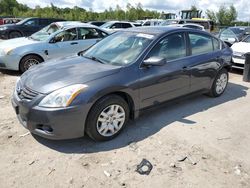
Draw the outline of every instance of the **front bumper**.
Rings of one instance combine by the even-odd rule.
[[[2,30],[2,32],[0,29],[0,39],[8,39],[8,32],[6,30]]]
[[[245,58],[240,57],[236,56],[233,56],[232,59],[233,63],[233,67],[243,69],[244,67],[245,62]]]
[[[10,54],[12,55],[0,55],[0,68],[2,69],[15,70],[19,70],[19,63],[21,59],[21,56],[14,54]]]
[[[45,108],[37,106],[35,101],[30,102],[23,100],[19,98],[15,91],[11,99],[13,108],[14,108],[17,115],[18,119],[23,126],[31,132],[35,134],[45,138],[57,140],[62,139],[69,139],[76,138],[84,136],[84,127],[89,108],[87,106],[89,105],[66,107],[68,108]],[[38,99],[32,99],[36,101],[41,101]]]

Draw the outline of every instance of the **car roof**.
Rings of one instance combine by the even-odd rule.
[[[147,26],[145,27],[141,27],[129,28],[125,30],[122,31],[124,31],[139,32],[147,34],[151,34],[158,35],[168,32],[179,30],[185,30],[190,28],[171,27],[159,26]]]
[[[127,31],[141,33],[154,35],[158,35],[159,36],[166,33],[169,33],[177,31],[190,31],[198,33],[205,34],[210,36],[214,36],[209,33],[205,31],[201,30],[193,29],[194,28],[179,27],[171,26],[173,27],[159,26],[143,26],[141,27],[136,27],[130,28],[123,30],[121,30],[121,32],[125,32]]]
[[[122,21],[108,21],[108,23],[132,23],[133,24],[137,22]]]
[[[97,27],[88,23],[84,23],[77,21],[63,21],[59,22],[55,22],[51,23],[54,24],[58,25],[60,28],[64,28],[65,30],[65,28],[80,27],[86,27],[97,28]]]

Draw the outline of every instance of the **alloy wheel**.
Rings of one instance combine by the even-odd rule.
[[[114,135],[123,127],[125,120],[126,116],[125,111],[123,107],[117,104],[114,104],[107,107],[103,110],[102,111],[98,117],[97,122],[97,130],[99,133],[100,134],[105,137],[109,137]]]

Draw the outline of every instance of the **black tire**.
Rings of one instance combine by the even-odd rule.
[[[36,64],[38,64],[44,61],[43,60],[43,59],[36,55],[28,55],[24,57],[23,57],[20,62],[19,69],[22,72],[20,73],[24,73],[26,71],[32,66]],[[32,60],[33,62],[33,63],[31,62]]]
[[[129,107],[126,101],[121,97],[117,95],[111,95],[104,97],[98,101],[94,105],[91,109],[86,122],[86,126],[85,128],[86,132],[93,140],[98,141],[107,141],[112,139],[118,135],[122,130],[125,126],[128,121],[129,117]],[[108,107],[112,105],[118,105],[124,109],[125,115],[125,120],[121,127],[117,132],[110,136],[105,136],[101,134],[100,133],[98,130],[98,119],[101,114],[101,113],[105,111],[105,109],[110,108]]]
[[[21,37],[23,36],[20,32],[16,31],[12,31],[11,33],[10,31],[8,38],[9,36],[9,40],[10,39]]]
[[[229,75],[228,74],[228,70],[224,68],[220,70],[215,79],[209,93],[207,94],[212,97],[217,97],[221,96],[224,92],[227,86],[228,82]],[[218,92],[217,86],[217,82],[218,82],[222,75],[226,76],[226,84],[223,90],[222,88],[220,92]]]

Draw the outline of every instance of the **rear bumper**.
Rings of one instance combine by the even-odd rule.
[[[13,108],[14,108],[17,115],[18,119],[23,126],[31,132],[42,137],[56,140],[78,138],[84,136],[84,128],[85,122],[89,109],[85,106],[75,106],[64,108],[46,108],[40,107],[32,102],[28,103],[22,100],[20,100],[15,91],[11,100]]]

